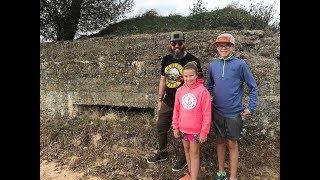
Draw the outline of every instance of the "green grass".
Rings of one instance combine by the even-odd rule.
[[[57,123],[51,125],[49,129],[51,130],[51,139],[54,140],[58,140],[64,137],[64,136],[68,130],[68,128],[65,124],[61,122],[57,122]]]

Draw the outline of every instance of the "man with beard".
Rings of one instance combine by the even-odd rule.
[[[173,31],[170,36],[170,51],[171,53],[163,57],[161,64],[161,73],[158,94],[159,92],[157,109],[158,113],[157,129],[158,137],[158,146],[157,153],[152,157],[147,160],[148,163],[155,163],[163,161],[168,158],[167,145],[167,134],[170,129],[172,122],[173,109],[176,91],[179,87],[183,85],[182,76],[182,70],[184,65],[191,61],[196,61],[199,72],[199,77],[203,77],[202,71],[199,60],[193,55],[186,51],[184,34],[180,31]],[[175,171],[179,171],[186,167],[187,163],[185,158],[183,146],[180,140],[176,140],[174,149],[175,149],[178,159],[176,163],[171,170]]]

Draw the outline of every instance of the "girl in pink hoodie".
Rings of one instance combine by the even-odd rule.
[[[200,163],[200,143],[207,141],[207,136],[209,132],[211,123],[211,99],[210,94],[203,84],[205,80],[197,79],[198,75],[198,70],[195,61],[191,61],[184,66],[182,76],[183,74],[184,85],[177,89],[175,97],[174,112],[173,110],[172,124],[174,131],[174,138],[182,138],[189,172],[185,176],[181,178],[187,180],[189,179],[196,180],[198,175]]]

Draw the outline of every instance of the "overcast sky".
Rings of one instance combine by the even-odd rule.
[[[190,15],[190,8],[192,8],[194,0],[134,0],[134,5],[131,12],[127,14],[127,17],[130,18],[135,16],[140,15],[147,11],[151,9],[155,9],[161,16],[167,16],[171,14],[179,14],[183,16]],[[214,10],[218,8],[220,9],[223,8],[231,3],[235,3],[240,6],[248,9],[251,4],[263,3],[262,4],[270,6],[270,5],[274,6],[275,15],[273,15],[275,20],[279,23],[280,13],[280,0],[225,0],[203,0],[205,6],[207,10]]]

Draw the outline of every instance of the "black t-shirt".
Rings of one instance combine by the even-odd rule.
[[[167,104],[168,106],[173,107],[174,105],[175,95],[177,88],[178,88],[183,85],[183,81],[180,80],[180,77],[182,77],[182,70],[184,65],[191,61],[196,61],[199,73],[199,77],[203,77],[202,72],[201,66],[199,61],[198,58],[187,52],[187,54],[181,59],[176,59],[170,54],[163,57],[161,64],[161,75],[167,77],[164,79],[166,79],[165,83],[166,85],[164,94],[164,98],[163,102]]]

